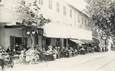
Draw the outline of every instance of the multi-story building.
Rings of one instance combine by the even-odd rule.
[[[87,15],[83,13],[70,4],[66,2],[63,0],[41,0],[42,2],[41,7],[43,15],[44,15],[49,18],[50,18],[52,22],[46,26],[45,27],[44,29],[47,37],[54,38],[66,38],[78,39],[91,40],[92,38],[91,25],[89,25],[89,20],[90,20]],[[63,41],[61,42],[66,41],[67,44],[67,41],[69,39],[65,40],[61,40]],[[53,40],[52,42],[54,42]],[[55,30],[52,30],[53,29]]]
[[[61,46],[65,45],[68,46],[68,39],[86,40],[92,40],[92,33],[91,28],[89,24],[89,20],[90,20],[87,15],[83,13],[70,4],[66,2],[63,0],[38,0],[38,5],[39,5],[41,9],[40,13],[42,13],[44,17],[48,18],[52,21],[50,23],[43,26],[44,32],[43,44],[49,44],[56,45],[55,41],[62,41]],[[28,41],[29,39],[25,37],[23,37],[22,29],[21,28],[13,27],[8,28],[4,27],[1,27],[0,30],[0,46],[4,47],[5,48],[12,46],[16,46],[11,44],[17,43],[21,43],[19,44],[20,46],[23,42],[27,42],[23,45],[29,45],[30,42]],[[0,24],[1,26],[8,25],[16,25],[17,20],[18,22],[22,20],[18,17],[20,17],[15,10],[15,8],[18,4],[18,1],[16,0],[15,1],[9,0],[1,0],[0,7]],[[25,0],[30,3],[35,0]],[[41,46],[43,45],[40,43],[38,44]],[[42,42],[41,40],[40,42]],[[24,38],[26,39],[23,39]]]

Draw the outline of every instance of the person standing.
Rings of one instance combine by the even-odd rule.
[[[0,45],[0,64],[2,71],[4,71],[5,62],[3,54],[3,49]]]
[[[56,59],[58,54],[56,47],[54,48],[53,49],[53,58]]]
[[[21,53],[19,57],[20,57],[20,63],[25,63],[25,55],[26,57],[25,53],[25,49],[20,51],[22,52]]]
[[[108,52],[111,52],[111,48],[113,44],[112,38],[110,36],[107,41],[108,41],[107,48],[108,48]]]

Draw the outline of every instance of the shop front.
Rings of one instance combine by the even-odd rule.
[[[0,34],[0,38],[2,41],[0,43],[2,47],[6,49],[11,46],[12,47],[15,43],[20,44],[22,44],[22,40],[23,42],[22,37],[23,37],[22,30],[21,28],[17,28],[11,27],[13,28],[7,27],[4,27],[0,28],[1,33]],[[12,44],[13,44],[13,45],[12,46]]]
[[[20,37],[14,36],[10,36],[10,48],[15,51],[14,54],[20,54],[21,52],[21,50],[27,49],[27,37]]]
[[[36,33],[34,33],[33,29],[32,31],[30,30],[28,31],[27,27],[25,28],[24,26],[18,25],[4,25],[4,26],[0,28],[0,40],[3,40],[1,41],[0,42],[0,46],[7,50],[9,47],[14,53],[15,54],[20,54],[21,52],[21,50],[27,49],[31,48],[32,44],[33,41],[34,43],[34,47],[41,48],[43,47],[43,42],[42,44],[43,40],[43,29],[41,28],[37,28]],[[31,33],[33,33],[32,36],[33,39],[31,39],[30,34]]]
[[[70,27],[64,25],[58,24],[59,25],[55,24],[49,23],[51,24],[46,24],[44,27],[44,36],[47,38],[46,41],[48,40],[51,42],[46,42],[46,44],[54,46],[66,47],[70,46],[68,44],[68,40],[70,37],[70,33],[69,33],[70,31]]]
[[[3,40],[1,41],[0,42],[0,46],[4,48],[6,50],[12,49],[10,50],[12,50],[14,54],[20,54],[21,53],[21,49],[22,51],[25,47],[26,50],[27,46],[27,39],[28,41],[27,37],[24,36],[22,32],[23,31],[22,28],[21,28],[18,26],[11,25],[13,26],[9,25],[11,26],[6,25],[0,28],[0,40]]]
[[[24,29],[23,33],[26,38],[27,36],[27,48],[38,48],[42,49],[43,45],[43,38],[44,40],[43,35],[43,30],[44,29],[35,27],[29,26],[25,26],[24,28],[23,26],[23,31]]]

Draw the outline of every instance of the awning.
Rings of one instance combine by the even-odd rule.
[[[73,34],[72,33],[71,38],[82,40],[92,40],[92,31],[89,31],[84,29],[76,28],[78,29],[74,29]]]
[[[53,24],[49,23],[49,24],[44,25],[43,29],[44,27],[44,36],[54,38],[70,38],[72,33],[70,32],[71,30],[71,28],[65,25],[61,24]]]
[[[70,40],[78,44],[84,44],[84,42],[79,40],[71,39]]]
[[[54,38],[69,38],[73,39],[86,40],[92,40],[92,31],[88,31],[83,29],[77,28],[74,29],[72,26],[68,26],[63,24],[49,23],[50,24],[45,24],[43,28],[44,28],[44,36]]]

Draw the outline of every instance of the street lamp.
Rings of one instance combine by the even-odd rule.
[[[30,32],[28,30],[26,34],[29,35],[30,35]]]
[[[32,30],[28,31],[25,33],[28,35],[35,35],[36,31],[30,31]]]
[[[32,31],[33,36],[35,33],[35,31]]]

